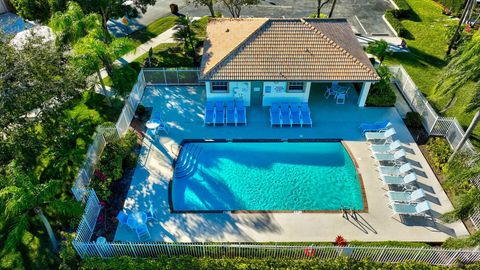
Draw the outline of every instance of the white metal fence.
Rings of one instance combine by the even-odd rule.
[[[422,115],[422,122],[429,135],[445,137],[454,150],[458,145],[465,133],[458,121],[452,117],[442,117],[438,115],[417,87],[406,71],[402,66],[393,66],[388,68],[393,74],[395,81],[403,95],[412,109]],[[462,150],[471,152],[472,154],[476,150],[469,140],[463,146]]]
[[[144,73],[145,80],[147,84],[162,85],[203,85],[204,83],[199,81],[199,68],[147,68],[143,69]]]
[[[88,190],[85,195],[86,207],[78,228],[77,227],[76,236],[74,242],[78,243],[81,242],[90,242],[90,241],[95,229],[97,219],[101,209],[101,206],[95,192],[92,190]],[[85,250],[78,250],[79,254],[87,252],[89,252]],[[74,245],[76,249],[78,247]]]
[[[145,79],[143,75],[143,71],[141,71],[138,76],[137,81],[126,101],[115,127],[104,126],[100,126],[94,136],[94,139],[87,152],[85,162],[78,174],[73,187],[72,192],[78,201],[85,201],[86,196],[90,182],[94,172],[95,166],[103,151],[107,143],[117,139],[125,135],[135,114],[135,112],[142,98],[146,84]]]
[[[478,230],[480,229],[480,209],[475,209],[473,214],[470,215],[470,220],[477,231]],[[480,188],[480,174],[476,176],[471,180],[471,183],[477,187],[479,190]]]

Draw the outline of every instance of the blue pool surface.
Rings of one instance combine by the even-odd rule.
[[[341,142],[200,142],[184,144],[176,165],[171,193],[171,199],[174,211],[231,211],[235,210],[258,211],[299,211],[303,210],[328,211],[345,209],[364,210],[361,187],[354,164]]]

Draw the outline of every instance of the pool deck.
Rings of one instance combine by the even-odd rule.
[[[356,104],[356,93],[349,93],[346,105],[336,105],[332,98],[326,100],[321,93],[311,93],[310,104],[314,124],[312,128],[270,128],[268,108],[252,107],[247,109],[248,126],[204,127],[203,122],[204,89],[200,87],[148,87],[142,101],[143,106],[154,108],[154,112],[160,112],[170,127],[169,135],[163,134],[156,138],[146,137],[141,152],[124,208],[133,211],[145,211],[152,203],[157,211],[158,222],[153,222],[148,225],[153,241],[200,242],[206,241],[225,242],[310,242],[333,241],[337,235],[343,235],[347,240],[374,241],[388,241],[386,240],[440,242],[452,236],[469,235],[463,223],[444,224],[437,219],[439,215],[453,209],[449,200],[395,108],[359,108]],[[214,139],[309,139],[324,139],[339,138],[343,139],[353,155],[363,179],[368,205],[368,212],[346,217],[339,213],[305,213],[191,214],[171,214],[169,210],[168,197],[168,183],[172,176],[171,163],[178,153],[178,145],[184,139]],[[376,168],[377,163],[373,158],[366,142],[358,127],[360,123],[380,121],[389,118],[397,132],[395,138],[400,140],[407,153],[407,159],[413,166],[418,178],[418,186],[424,189],[433,211],[430,218],[417,217],[403,218],[393,216],[386,195],[387,187],[383,185]],[[126,226],[119,226],[115,236],[116,241],[139,241],[135,233]]]

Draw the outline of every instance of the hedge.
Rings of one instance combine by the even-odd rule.
[[[395,105],[396,100],[396,96],[388,80],[382,80],[372,85],[367,98],[366,102],[367,106],[384,107],[390,107]]]
[[[439,3],[449,9],[452,13],[457,15],[461,12],[464,7],[465,1],[461,0],[433,0]]]
[[[388,9],[385,13],[385,17],[386,19],[391,25],[397,33],[399,37],[407,37],[408,33],[408,31],[403,25],[399,19],[395,15],[397,11],[392,9]]]
[[[307,260],[296,260],[284,258],[280,259],[275,259],[271,258],[265,259],[232,258],[214,259],[206,257],[198,258],[189,256],[173,257],[169,258],[164,255],[156,259],[139,259],[128,257],[120,257],[112,259],[90,258],[86,259],[81,269],[88,270],[113,270],[134,269],[138,270],[149,269],[187,270],[196,269],[201,270],[230,269],[234,270],[239,269],[265,270],[270,269],[307,270],[315,269],[318,270],[333,270],[337,269],[360,270],[439,270],[479,269],[480,264],[468,265],[464,268],[457,267],[435,266],[423,263],[411,262],[404,262],[400,264],[388,263],[379,263],[366,260],[356,261],[345,257],[341,257],[322,261],[318,258],[314,258]]]
[[[399,19],[402,18],[408,18],[411,14],[412,16],[413,11],[410,6],[406,1],[407,0],[394,0],[395,4],[399,7],[397,8],[399,9],[393,10],[395,17]]]

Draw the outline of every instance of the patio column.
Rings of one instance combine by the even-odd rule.
[[[372,83],[370,82],[364,82],[362,85],[362,87],[359,98],[358,99],[358,106],[360,107],[364,107],[365,105],[366,100],[369,92],[370,87]]]

